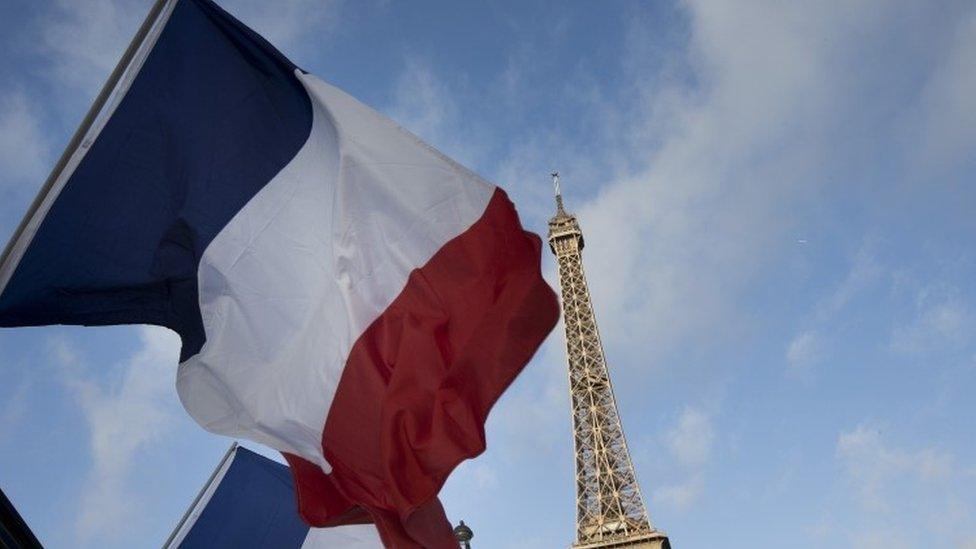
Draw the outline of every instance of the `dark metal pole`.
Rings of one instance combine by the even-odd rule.
[[[0,489],[0,547],[16,549],[43,549],[43,547],[28,526],[2,491]]]

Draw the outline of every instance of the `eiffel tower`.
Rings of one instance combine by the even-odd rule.
[[[565,212],[557,173],[553,173],[557,211],[549,223],[548,241],[558,263],[566,337],[576,462],[576,538],[572,548],[579,549],[614,548],[671,549],[666,534],[654,528],[649,521],[621,425],[582,264],[583,235],[575,216]]]

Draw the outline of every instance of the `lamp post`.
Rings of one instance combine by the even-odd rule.
[[[463,549],[471,549],[470,541],[473,537],[473,531],[461,520],[459,525],[454,529],[454,533],[460,544]]]

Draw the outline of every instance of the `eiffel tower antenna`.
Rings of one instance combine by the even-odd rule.
[[[559,173],[555,171],[550,174],[552,178],[554,189],[555,197],[557,205],[557,215],[561,214],[565,216],[565,212],[563,206],[563,201],[561,193],[559,177]]]
[[[666,533],[657,530],[651,525],[636,477],[619,418],[616,403],[584,273],[581,253],[584,246],[583,235],[575,216],[564,211],[558,173],[553,171],[552,175],[558,212],[549,222],[549,244],[558,264],[566,338],[575,450],[577,496],[576,501],[576,537],[572,547],[578,549],[614,548],[651,549],[671,549]]]

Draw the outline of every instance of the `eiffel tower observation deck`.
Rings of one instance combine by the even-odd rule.
[[[575,216],[565,211],[557,173],[552,173],[557,209],[556,214],[549,222],[549,244],[558,264],[566,338],[576,462],[576,534],[573,549],[614,548],[671,549],[666,533],[653,528],[648,517],[621,425],[582,263],[583,235]]]

